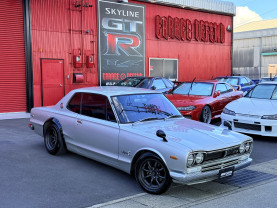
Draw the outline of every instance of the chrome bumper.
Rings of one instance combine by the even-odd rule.
[[[216,169],[218,170],[214,170],[205,172],[200,172],[188,174],[184,173],[180,173],[172,171],[170,171],[170,174],[174,182],[179,183],[190,185],[194,184],[201,183],[214,180],[218,178],[218,176],[220,169]],[[249,158],[245,160],[240,162],[239,164],[234,165],[234,170],[236,171],[246,167],[250,165],[252,161],[252,158]]]

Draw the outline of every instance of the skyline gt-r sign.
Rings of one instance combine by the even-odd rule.
[[[143,5],[128,4],[105,1],[99,0],[98,5],[98,32],[99,44],[99,75],[100,85],[111,85],[129,76],[145,76],[145,14]]]

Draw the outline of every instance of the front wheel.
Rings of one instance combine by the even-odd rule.
[[[208,123],[208,125],[211,121],[212,116],[210,107],[206,105],[206,106],[203,107],[201,114],[200,121],[205,122],[203,123]]]
[[[44,137],[44,141],[45,147],[48,152],[49,153],[53,155],[60,154],[62,154],[66,152],[66,148],[64,143],[61,130],[59,129],[57,125],[52,123],[47,128]]]
[[[140,157],[136,163],[135,170],[135,176],[138,183],[142,188],[142,189],[151,194],[161,194],[167,191],[171,184],[172,180],[167,169],[167,168],[160,158],[154,154],[150,153],[146,153]]]

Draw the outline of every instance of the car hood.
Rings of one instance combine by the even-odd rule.
[[[228,104],[226,107],[227,108],[230,110],[234,111],[236,113],[253,115],[257,115],[261,116],[266,115],[270,115],[277,114],[277,100],[260,99],[252,98],[241,98],[239,99],[234,101]]]
[[[189,95],[173,94],[167,94],[166,97],[177,107],[189,106],[195,104],[201,103],[203,99],[207,98],[207,96],[203,96]]]
[[[179,118],[177,119],[162,120],[160,121],[141,122],[130,126],[130,131],[149,137],[149,135],[155,135],[155,138],[157,138],[156,133],[157,130],[163,130],[170,145],[175,145],[177,149],[182,145],[192,150],[203,150],[207,151],[224,148],[231,146],[237,145],[250,138],[244,135],[227,130],[222,128],[199,122],[183,118]]]

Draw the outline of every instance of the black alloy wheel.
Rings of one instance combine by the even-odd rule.
[[[210,107],[206,105],[206,106],[203,107],[201,114],[200,121],[205,122],[203,123],[208,123],[208,125],[211,121],[212,116]]]
[[[66,152],[66,148],[64,143],[61,130],[56,126],[58,125],[51,123],[47,128],[46,132],[44,136],[44,141],[45,147],[48,152],[49,153],[53,155],[60,154],[62,154]]]
[[[167,169],[167,168],[159,157],[154,154],[150,153],[149,153],[142,155],[138,160],[136,164],[135,174],[136,178],[137,181],[142,188],[144,190],[149,193],[154,194],[161,194],[168,190],[171,184],[172,180]]]

